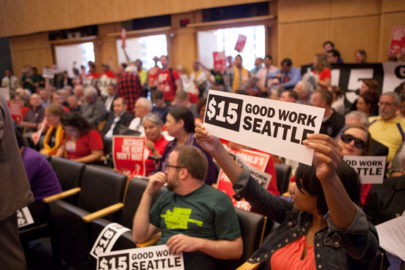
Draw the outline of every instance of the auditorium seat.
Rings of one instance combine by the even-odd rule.
[[[80,269],[89,269],[89,252],[92,245],[89,222],[101,217],[105,217],[112,221],[117,219],[116,211],[123,207],[122,201],[127,181],[127,177],[123,175],[96,167],[91,166],[86,166],[83,174],[81,184],[81,190],[78,195],[77,206],[71,203],[62,200],[58,200],[50,203],[50,210],[52,243],[54,250],[54,255],[59,263],[61,258],[70,266]]]
[[[263,241],[264,233],[267,221],[267,217],[253,212],[246,211],[241,209],[235,208],[237,215],[241,231],[243,242],[243,253],[241,258],[237,260],[223,260],[219,261],[219,267],[216,269],[235,269],[242,264],[256,251]]]
[[[131,231],[123,234],[116,242],[112,250],[120,250],[124,249],[135,248],[136,245],[132,238],[132,224],[134,216],[140,202],[142,195],[148,184],[148,178],[134,177],[129,182],[125,194],[124,203],[124,207],[117,213],[118,219],[114,221],[118,223],[127,228],[131,229]],[[94,220],[90,223],[91,229],[91,240],[93,244],[100,233],[106,226],[113,221],[103,218]],[[159,191],[154,194],[152,201],[153,204],[161,194],[166,191],[166,187],[162,187]],[[95,266],[96,261],[92,259],[92,267]]]
[[[83,173],[86,165],[85,164],[58,157],[53,157],[50,162],[58,178],[62,188],[64,194],[56,194],[43,200],[48,203],[60,199],[65,198],[64,200],[77,205],[77,196],[73,196],[80,191],[80,187]]]
[[[283,164],[276,163],[273,165],[275,165],[277,180],[277,185],[280,195],[286,192],[288,189],[289,182],[291,174],[291,166]]]

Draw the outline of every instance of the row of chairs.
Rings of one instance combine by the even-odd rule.
[[[27,241],[33,238],[46,235],[33,233],[41,226],[42,232],[48,233],[51,238],[52,249],[55,260],[58,266],[62,259],[66,264],[77,269],[96,269],[96,260],[89,253],[92,246],[100,232],[111,222],[116,222],[131,229],[134,215],[148,182],[147,178],[138,177],[127,180],[127,177],[113,171],[96,166],[87,165],[61,158],[48,158],[60,181],[63,191],[62,193],[45,198],[44,202],[49,211],[49,223],[35,224],[21,230],[21,237]],[[244,243],[244,251],[241,260],[221,261],[221,269],[233,269],[242,264],[258,248],[262,241],[267,221],[265,216],[242,210],[236,209]],[[132,239],[132,230],[123,234],[114,245],[113,250],[118,250],[138,247]],[[162,188],[153,198],[154,201],[166,188]]]

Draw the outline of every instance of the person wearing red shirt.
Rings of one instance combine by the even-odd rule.
[[[315,54],[313,62],[313,74],[316,76],[317,86],[322,89],[329,89],[327,88],[331,86],[331,75],[330,66],[325,55],[323,54]]]
[[[79,162],[86,163],[90,163],[99,161],[103,155],[103,141],[101,136],[97,130],[93,128],[87,120],[77,113],[69,113],[62,116],[60,120],[65,131],[66,135],[62,143],[57,152],[56,156],[63,157]]]
[[[168,56],[162,55],[164,56],[161,56],[160,60],[162,67],[159,72],[158,77],[158,87],[164,94],[164,99],[167,103],[171,102],[174,98],[175,94],[177,90],[182,90],[182,86],[179,73],[175,70],[171,68],[169,68],[169,60]]]
[[[159,59],[156,55],[153,59],[153,60],[155,63],[154,67],[151,68],[147,73],[148,81],[147,83],[150,91],[156,90],[157,89],[158,81],[158,76],[160,69],[157,64],[157,63],[159,60]]]
[[[144,119],[143,125],[146,139],[146,157],[148,158],[145,162],[146,176],[150,175],[154,170],[155,172],[157,162],[161,157],[163,153],[168,142],[162,134],[163,126],[163,122],[158,114],[151,113],[146,115]]]

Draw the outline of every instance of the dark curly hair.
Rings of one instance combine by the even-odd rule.
[[[78,129],[81,135],[82,135],[94,128],[84,117],[77,113],[69,113],[62,115],[60,119],[62,126],[70,126],[74,127]]]

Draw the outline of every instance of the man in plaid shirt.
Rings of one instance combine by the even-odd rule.
[[[126,101],[126,108],[128,112],[133,113],[136,100],[143,95],[143,87],[141,86],[139,77],[136,72],[136,67],[130,64],[125,70],[125,72],[118,78],[117,83],[117,90],[118,96],[123,97]]]

